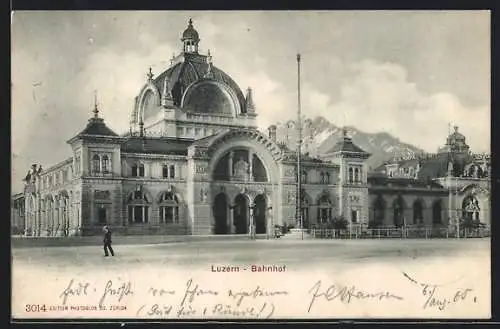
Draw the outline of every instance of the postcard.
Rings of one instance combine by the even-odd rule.
[[[490,230],[491,215],[490,86],[490,12],[481,11],[15,11],[12,16],[12,194],[11,198],[12,320],[158,320],[417,319],[489,319],[491,315]]]

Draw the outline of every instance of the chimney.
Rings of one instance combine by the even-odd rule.
[[[272,125],[270,126],[269,126],[268,130],[269,138],[274,142],[276,142],[276,133],[277,129],[276,125]]]

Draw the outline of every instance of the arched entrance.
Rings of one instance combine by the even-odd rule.
[[[405,220],[404,219],[404,212],[405,208],[404,201],[400,195],[393,203],[393,220],[394,226],[399,227],[403,226]]]
[[[248,213],[249,215],[248,201],[247,197],[240,193],[235,199],[234,206],[233,211],[234,209],[234,216],[235,234],[244,234],[248,233]]]
[[[465,221],[474,222],[479,222],[480,220],[480,210],[479,203],[476,197],[472,195],[468,195],[470,196],[465,197],[462,204],[463,218]]]
[[[423,211],[424,207],[421,200],[415,200],[413,204],[413,224],[423,224]]]
[[[226,195],[223,193],[219,193],[215,198],[213,208],[213,212],[215,220],[215,224],[214,233],[217,234],[227,234],[227,216],[228,208]]]
[[[373,209],[373,226],[376,227],[384,225],[385,214],[385,210],[386,206],[383,197],[379,195],[374,202]]]
[[[260,194],[256,196],[254,203],[255,203],[254,216],[256,228],[256,234],[265,234],[266,232],[266,217],[267,205],[265,196],[261,194]]]

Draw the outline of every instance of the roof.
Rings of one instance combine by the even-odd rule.
[[[212,135],[204,137],[200,139],[195,140],[191,145],[199,146],[202,147],[209,147],[212,143],[214,141],[219,137],[221,136],[229,130],[222,130]]]
[[[135,136],[131,137],[127,137],[121,147],[121,152],[126,153],[147,153],[154,154],[187,155],[188,147],[193,143],[193,139],[185,139],[166,137],[144,137]]]
[[[390,178],[385,176],[373,175],[369,175],[368,178],[368,183],[375,186],[387,186],[391,183],[391,187],[396,187],[407,188],[411,187],[416,188],[420,187],[423,188],[427,188],[428,185],[432,188],[443,188],[443,186],[436,182],[429,179],[423,179],[401,178]]]
[[[419,173],[418,171],[418,176],[423,179],[427,177],[432,178],[443,177],[447,176],[449,162],[450,160],[449,154],[443,153],[435,156],[420,160],[421,165]]]
[[[169,84],[173,88],[172,95],[174,98],[174,104],[176,101],[175,86],[180,87],[181,95],[177,96],[178,100],[176,105],[179,106],[180,98],[186,89],[193,83],[203,79],[208,70],[208,65],[205,55],[197,54],[185,53],[181,55],[184,57],[184,61],[173,65],[165,71],[152,80],[161,95],[163,93],[163,85],[166,77],[168,78]],[[236,95],[240,106],[243,112],[246,112],[246,103],[244,94],[234,80],[227,74],[215,66],[211,65],[212,79],[218,82],[223,83],[232,89]]]
[[[348,137],[344,135],[344,137],[338,142],[328,151],[326,153],[346,152],[355,153],[370,154],[353,143],[351,138]]]
[[[118,137],[118,134],[117,134],[112,130],[108,127],[107,127],[102,118],[94,117],[90,119],[87,125],[77,136],[85,135],[100,136],[109,136]]]
[[[192,19],[190,19],[189,22],[189,24],[185,31],[183,32],[181,41],[182,40],[183,41],[186,39],[191,39],[197,41],[199,41],[199,36],[198,32],[194,29]]]

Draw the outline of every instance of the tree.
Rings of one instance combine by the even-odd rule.
[[[342,230],[347,229],[349,223],[348,222],[343,216],[337,216],[339,217],[335,217],[331,223],[333,229]]]

